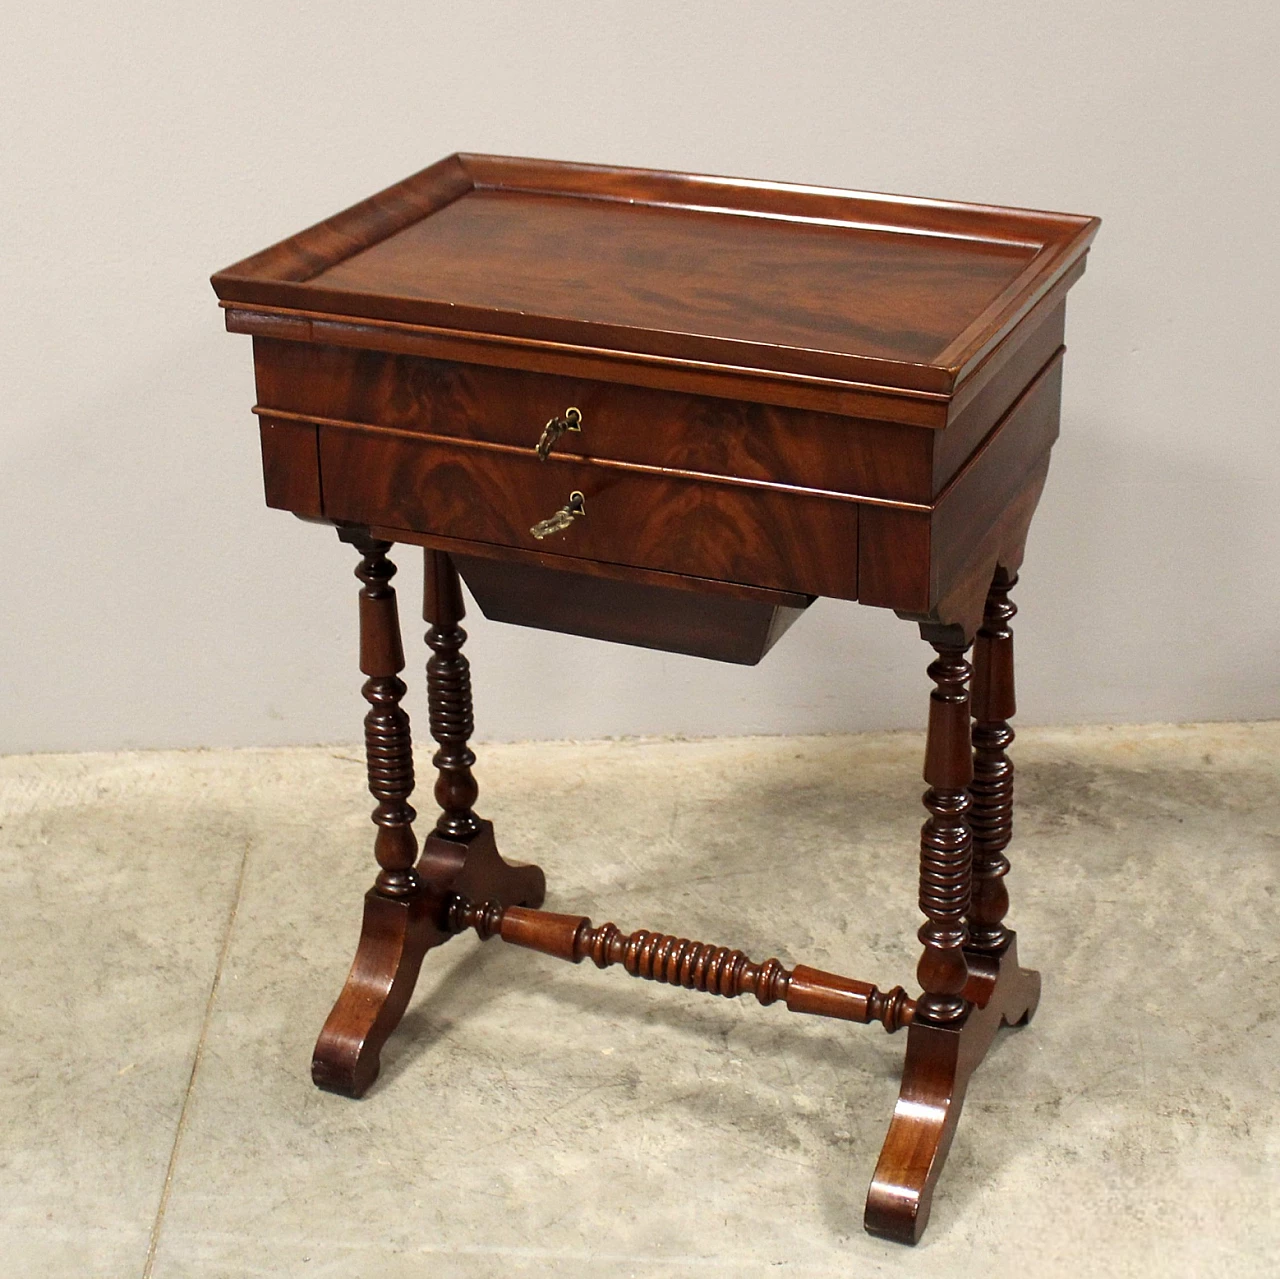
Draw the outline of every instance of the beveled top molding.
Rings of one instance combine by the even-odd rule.
[[[1061,296],[1079,275],[1099,222],[1097,218],[779,183],[458,153],[212,277],[232,330],[384,349],[759,400],[942,427],[1002,360],[1001,344],[1030,312]]]

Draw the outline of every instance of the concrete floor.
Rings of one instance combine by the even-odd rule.
[[[344,1279],[509,1275],[674,1276],[1256,1276],[1280,1273],[1280,1146],[1276,884],[1280,853],[1280,724],[1022,732],[1017,749],[1020,809],[1011,882],[1024,960],[1044,971],[1044,1001],[1030,1029],[1004,1033],[974,1081],[925,1241],[913,1252],[863,1235],[861,1205],[892,1105],[905,1037],[666,988],[466,938],[432,955],[376,1088],[360,1104],[319,1093],[308,1083],[309,1050],[350,961],[372,861],[361,761],[352,749],[24,757],[0,760],[0,883],[6,931],[0,1100],[0,1273],[6,1276],[340,1276]],[[493,746],[481,750],[482,811],[495,820],[504,851],[548,870],[550,907],[671,931],[892,984],[913,975],[920,737],[887,736]]]

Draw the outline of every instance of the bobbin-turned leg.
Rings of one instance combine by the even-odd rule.
[[[958,1117],[966,1074],[962,1067],[963,1031],[974,1009],[967,993],[969,973],[964,949],[971,882],[972,837],[967,820],[972,765],[968,681],[970,669],[962,647],[935,642],[937,657],[928,670],[936,685],[931,695],[924,774],[929,786],[923,800],[929,815],[921,831],[919,905],[927,920],[918,933],[924,949],[916,972],[922,988],[909,1034],[901,1092],[869,1192],[864,1223],[869,1232],[905,1242],[917,1242],[927,1220],[933,1188],[942,1167]]]
[[[407,801],[414,787],[410,722],[400,703],[407,688],[399,678],[404,662],[395,591],[389,582],[397,569],[385,556],[391,545],[357,530],[342,529],[339,534],[363,556],[355,574],[360,580],[360,668],[367,677],[362,693],[371,706],[364,720],[369,787],[378,802],[371,818],[378,828],[374,851],[381,870],[366,897],[360,942],[347,981],[321,1032],[313,1053],[312,1078],[319,1087],[353,1097],[361,1096],[378,1075],[380,1050],[404,1012],[426,950],[443,936],[432,922],[430,904],[415,867],[417,844],[411,827],[416,813]]]
[[[469,743],[474,726],[469,663],[462,650],[467,635],[460,625],[465,612],[458,573],[446,553],[427,549],[424,564],[424,619],[430,624],[425,640],[432,653],[427,666],[431,734],[439,746],[432,761],[438,772],[434,793],[441,810],[434,832],[426,839],[417,870],[435,898],[452,892],[505,905],[540,906],[545,896],[545,877],[537,866],[508,864],[497,851],[491,823],[477,817],[473,809],[479,790],[471,770],[476,760]]]
[[[923,988],[909,1032],[900,1094],[868,1195],[864,1225],[870,1233],[905,1243],[917,1243],[927,1223],[933,1194],[959,1119],[968,1081],[986,1053],[999,1026],[1026,1018],[1039,988],[1039,978],[1018,968],[1011,933],[1000,952],[971,947],[967,924],[973,893],[973,843],[970,789],[973,778],[968,680],[970,669],[961,646],[935,642],[939,657],[928,669],[937,686],[932,694],[924,775],[930,786],[923,800],[930,814],[921,835],[920,906],[927,919],[919,934],[924,947],[917,974]]]
[[[1009,721],[1016,712],[1013,635],[1009,624],[1017,611],[1008,594],[1018,580],[1016,574],[998,566],[987,596],[982,624],[974,646],[973,717],[974,777],[970,788],[972,799],[970,818],[973,834],[973,887],[967,948],[971,958],[981,954],[1000,960],[1009,984],[1017,972],[1018,1000],[1004,1009],[1006,1024],[1023,1024],[1034,1014],[1040,994],[1040,974],[1018,967],[1016,935],[1003,924],[1010,903],[1004,879],[1010,868],[1005,852],[1012,834],[1014,767],[1007,752],[1015,737]]]

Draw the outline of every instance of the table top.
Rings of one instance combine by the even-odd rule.
[[[411,325],[510,344],[544,343],[559,350],[627,352],[657,363],[717,365],[950,395],[984,357],[1084,256],[1099,224],[1096,218],[781,184],[598,166],[461,154],[451,156],[337,216],[215,275],[214,287],[225,304]]]

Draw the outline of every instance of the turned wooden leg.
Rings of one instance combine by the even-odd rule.
[[[1012,620],[1017,610],[1008,595],[1018,578],[1001,567],[994,574],[974,648],[973,713],[974,778],[971,785],[972,805],[970,815],[974,841],[972,902],[969,915],[969,950],[999,956],[1007,949],[1011,935],[1004,923],[1009,901],[1005,878],[1010,868],[1005,852],[1012,835],[1014,767],[1007,753],[1016,735],[1008,722],[1016,712]]]
[[[938,655],[927,671],[935,684],[930,703],[924,774],[929,786],[923,801],[929,815],[921,831],[919,906],[927,921],[918,932],[923,949],[917,972],[922,991],[910,1029],[901,1092],[868,1196],[865,1224],[869,1232],[914,1244],[925,1226],[934,1185],[941,1170],[959,1112],[962,1088],[957,1088],[962,1049],[962,1032],[973,1008],[966,994],[969,972],[964,946],[971,887],[972,838],[967,819],[972,763],[968,681],[970,670],[963,647],[934,643]]]
[[[1008,721],[1016,713],[1013,634],[1009,624],[1017,611],[1008,594],[1017,582],[1016,574],[997,567],[987,598],[982,626],[978,632],[974,652],[973,707],[974,778],[971,787],[970,821],[973,831],[973,887],[967,947],[971,969],[978,955],[998,960],[1012,998],[1001,1009],[1002,1024],[1016,1025],[1028,1023],[1038,1005],[1041,987],[1040,973],[1018,967],[1016,933],[1003,924],[1010,904],[1005,878],[1011,866],[1005,854],[1013,830],[1014,766],[1007,753],[1015,735]]]
[[[984,832],[1008,839],[1010,792],[1004,770],[992,768],[991,754],[1004,755],[995,733],[983,738],[976,782],[970,730],[969,669],[961,648],[936,644],[939,655],[929,672],[937,685],[931,699],[925,778],[931,784],[923,799],[930,815],[923,828],[921,843],[920,907],[928,920],[919,932],[924,949],[917,973],[923,989],[909,1032],[900,1094],[868,1196],[864,1225],[870,1233],[905,1243],[917,1243],[927,1223],[933,1194],[958,1122],[968,1081],[987,1051],[999,1026],[1027,1020],[1039,996],[1039,976],[1018,967],[1015,936],[1003,929],[1002,876],[993,857],[976,862],[970,787]],[[1012,707],[1011,652],[1007,674],[992,666],[993,648],[978,648],[975,687],[981,704],[976,713],[985,726],[994,720],[993,708]],[[1001,928],[998,946],[971,943],[965,917],[988,929]],[[990,689],[1008,686],[1008,701],[993,699]],[[988,874],[980,888],[973,876],[978,865]],[[984,944],[994,933],[980,933]]]
[[[419,859],[412,828],[415,812],[407,801],[414,787],[410,724],[400,704],[406,690],[398,675],[404,664],[395,593],[389,582],[396,570],[385,556],[391,545],[357,529],[342,529],[339,536],[360,550],[361,670],[368,676],[363,691],[371,706],[365,720],[369,786],[378,803],[372,818],[378,829],[375,852],[381,871],[366,897],[361,937],[347,982],[318,1039],[311,1067],[316,1085],[350,1097],[361,1097],[378,1076],[381,1048],[399,1022],[411,996],[426,952],[454,935],[441,925],[448,895],[462,893],[510,905],[541,905],[546,887],[538,867],[508,865],[497,853],[490,823],[479,820],[471,809],[478,791],[471,770],[472,708],[468,664],[460,649],[466,635],[458,625],[464,611],[456,572],[446,556],[427,551],[426,616],[431,625],[427,640],[434,653],[427,666],[431,730],[440,747],[433,761],[440,773],[434,791],[442,810],[435,832],[426,839]]]
[[[478,818],[473,810],[479,790],[471,769],[476,761],[469,744],[474,724],[469,662],[462,650],[467,636],[460,623],[466,613],[457,571],[446,553],[428,549],[424,557],[424,618],[429,625],[425,638],[432,655],[426,664],[431,734],[439,746],[432,761],[438,772],[434,793],[441,810],[433,834],[426,839],[417,869],[432,893],[442,899],[452,893],[514,905],[538,907],[545,898],[545,879],[539,867],[507,864],[497,851],[491,823]]]
[[[439,836],[464,841],[479,832],[480,823],[473,810],[479,789],[471,770],[476,760],[469,743],[474,727],[469,661],[461,651],[467,635],[459,624],[465,614],[458,573],[446,554],[428,549],[425,556],[424,619],[430,624],[424,640],[432,653],[427,666],[431,734],[439,746],[432,761],[438,772],[434,794],[441,811],[435,828]]]
[[[934,645],[939,656],[927,669],[936,686],[931,695],[924,778],[930,784],[923,801],[929,815],[921,830],[919,905],[927,920],[918,932],[923,949],[916,974],[923,991],[915,1019],[940,1026],[961,1025],[969,1009],[963,992],[968,978],[964,946],[967,939],[966,915],[971,899],[972,837],[967,818],[972,767],[969,693],[967,683],[971,671],[962,649]]]
[[[361,1096],[377,1076],[381,1046],[402,1017],[427,948],[444,937],[432,924],[430,906],[415,868],[417,845],[411,826],[416,814],[407,801],[415,786],[409,718],[400,704],[406,689],[399,676],[404,660],[395,592],[390,583],[396,568],[385,556],[391,544],[345,528],[339,535],[357,548],[362,558],[355,572],[360,581],[360,669],[367,677],[362,693],[371,706],[364,720],[369,788],[377,801],[372,817],[377,829],[375,854],[380,870],[366,898],[361,938],[347,982],[317,1041],[312,1060],[312,1078],[319,1087],[353,1097]]]

